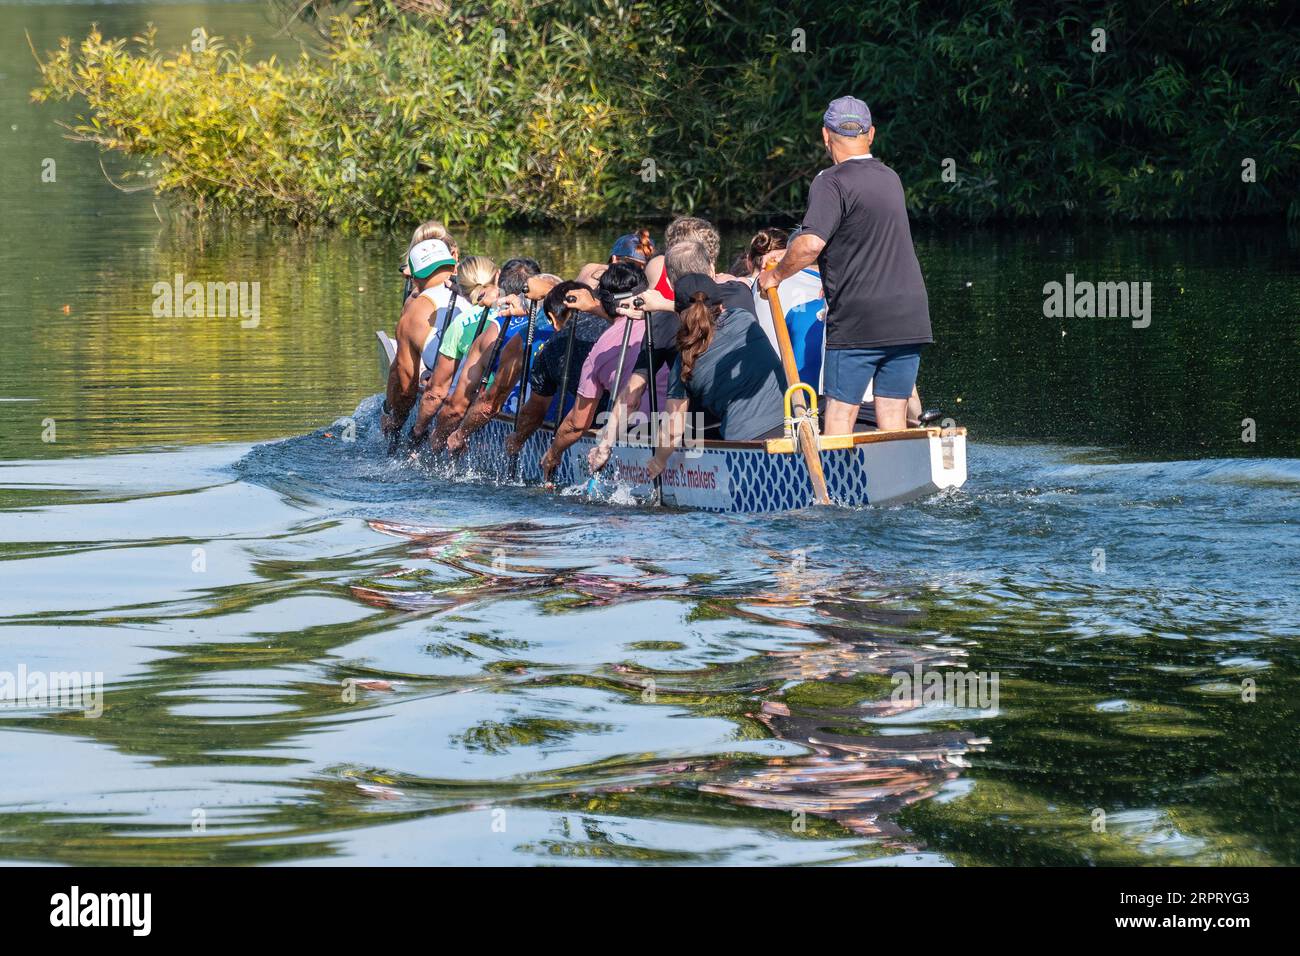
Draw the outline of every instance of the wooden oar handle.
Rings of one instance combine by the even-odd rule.
[[[779,295],[778,289],[775,284],[763,293],[769,303],[780,356],[787,379],[788,386],[800,383],[799,371],[793,355],[793,348]],[[763,271],[769,271],[775,268],[775,263],[769,262]]]
[[[782,363],[787,379],[788,393],[793,405],[800,411],[806,410],[806,404],[802,394],[803,389],[791,391],[797,386],[802,385],[777,287],[773,285],[765,293],[771,310],[774,330]],[[807,467],[815,499],[818,504],[829,504],[830,501],[821,462],[815,427],[810,419],[804,417],[796,427],[799,446]],[[765,269],[770,270],[776,266],[770,262]]]

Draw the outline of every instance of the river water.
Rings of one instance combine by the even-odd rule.
[[[0,700],[0,860],[43,863],[1297,863],[1300,428],[1295,409],[1300,236],[1275,227],[1028,229],[917,233],[939,340],[922,366],[924,398],[970,428],[969,481],[961,491],[902,508],[722,517],[590,503],[533,489],[468,483],[384,456],[371,426],[379,377],[372,331],[394,324],[403,237],[316,235],[238,224],[195,224],[154,197],[110,187],[92,148],[59,138],[68,107],[28,104],[35,73],[24,30],[39,51],[95,22],[121,36],[157,21],[164,43],[179,44],[196,28],[257,38],[259,51],[292,51],[259,6],[0,5],[4,244],[0,256],[0,675],[102,673],[102,696],[76,702]],[[153,318],[154,283],[188,279],[260,282],[260,321]],[[1043,284],[1077,280],[1151,282],[1152,321],[1044,317]],[[602,256],[616,230],[550,234],[468,229],[462,245],[499,257],[528,252],[557,272]],[[902,676],[970,674],[986,693],[977,701],[896,699]],[[346,417],[358,421],[357,442],[340,441]],[[56,160],[56,182],[40,181],[44,159]]]

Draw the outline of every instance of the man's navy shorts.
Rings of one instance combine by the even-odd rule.
[[[919,368],[921,344],[910,344],[875,348],[851,349],[827,349],[825,354],[824,389],[826,397],[854,405],[861,403],[869,382],[874,382],[874,397],[904,399],[909,398],[915,385]]]

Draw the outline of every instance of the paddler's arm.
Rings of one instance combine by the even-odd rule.
[[[487,371],[487,367],[497,338],[502,332],[501,325],[493,323],[488,325],[472,344],[465,359],[465,366],[455,391],[454,396],[462,414],[467,410],[471,395],[478,387]]]
[[[650,290],[654,290],[662,277],[665,270],[665,254],[656,254],[645,265],[644,270],[648,287]]]
[[[621,400],[615,403],[606,423],[601,432],[598,444],[590,450],[588,457],[588,465],[592,472],[600,471],[605,465],[630,411],[638,409],[647,383],[646,373],[638,368],[630,375],[627,383],[622,391]]]
[[[686,416],[690,399],[680,398],[672,398],[667,403],[665,427],[659,433],[659,447],[647,466],[649,476],[652,480],[662,473],[669,459],[680,444],[684,433]]]
[[[643,311],[647,313],[658,311],[675,311],[675,305],[673,300],[668,298],[654,288],[649,288],[639,296],[643,303]],[[719,278],[714,280],[721,281]]]
[[[381,428],[388,435],[401,428],[415,402],[418,386],[419,355],[422,344],[412,332],[416,325],[412,315],[404,315],[404,321],[399,321],[396,332],[398,339],[395,357],[390,369],[381,419]]]
[[[465,447],[470,436],[490,421],[505,405],[513,391],[522,371],[523,336],[517,335],[506,342],[501,352],[496,372],[491,387],[480,391],[461,424],[448,439],[448,450],[455,454]]]
[[[580,271],[576,278],[577,281],[591,288],[595,288],[600,278],[608,268],[608,263],[587,263]]]
[[[494,323],[490,323],[471,345],[463,361],[463,368],[455,388],[444,402],[438,417],[433,442],[434,450],[440,450],[448,435],[460,425],[469,409],[470,397],[476,390],[487,364],[500,327]]]
[[[621,391],[618,401],[614,403],[598,443],[588,454],[588,465],[593,473],[602,469],[606,463],[613,445],[617,440],[629,415],[640,407],[640,403],[648,381],[648,372],[637,368],[629,376]],[[632,321],[646,322],[651,311],[673,311],[673,302],[654,289],[648,289],[639,296],[640,308],[620,307],[619,314]]]
[[[573,407],[557,429],[551,445],[543,459],[541,465],[544,479],[549,479],[550,474],[557,468],[565,451],[577,441],[591,426],[594,420],[599,398],[590,398],[579,395]]]
[[[458,454],[466,448],[470,436],[493,418],[495,412],[493,396],[481,393],[471,406],[458,427],[451,432],[447,439],[447,450],[453,454]]]
[[[415,441],[422,440],[426,435],[430,424],[446,397],[456,366],[456,360],[452,357],[439,353],[429,381],[421,398],[416,420],[412,427],[411,438]]]
[[[605,311],[600,302],[589,289],[578,289],[566,294],[564,301],[567,306],[578,311],[593,314],[604,318],[608,321],[612,321]]]
[[[550,395],[531,394],[521,410],[514,431],[506,438],[505,447],[507,454],[514,455],[519,453],[524,443],[540,426],[554,397]]]
[[[525,295],[529,300],[541,303],[554,286],[560,283],[559,277],[548,273],[530,276],[526,281]]]
[[[795,275],[803,269],[815,263],[826,244],[824,239],[810,232],[800,232],[788,246],[784,255],[773,269],[760,272],[758,279],[759,288],[764,291]]]

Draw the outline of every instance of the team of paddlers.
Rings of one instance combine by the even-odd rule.
[[[647,466],[651,477],[659,474],[676,447],[690,438],[747,441],[781,436],[788,424],[785,397],[794,376],[810,384],[822,395],[821,434],[842,436],[868,425],[885,430],[915,426],[922,412],[915,386],[922,346],[932,341],[927,296],[911,237],[899,176],[870,153],[875,131],[866,104],[850,96],[832,101],[823,118],[822,138],[833,164],[813,178],[803,223],[791,234],[774,227],[760,229],[726,273],[717,273],[720,233],[704,219],[681,216],[666,227],[662,254],[645,228],[617,239],[606,262],[587,264],[570,280],[547,272],[532,258],[518,257],[499,264],[482,255],[464,255],[443,224],[426,221],[413,234],[403,268],[408,278],[381,419],[392,449],[428,447],[435,452],[462,453],[482,427],[506,409],[516,413],[505,450],[514,455],[540,426],[554,429],[541,472],[551,475],[567,449],[594,426],[601,426],[600,441],[589,451],[587,465],[598,472],[633,421],[651,421],[656,453]],[[811,320],[797,327],[777,310],[783,333],[760,303],[785,282],[811,276],[824,291]]]

